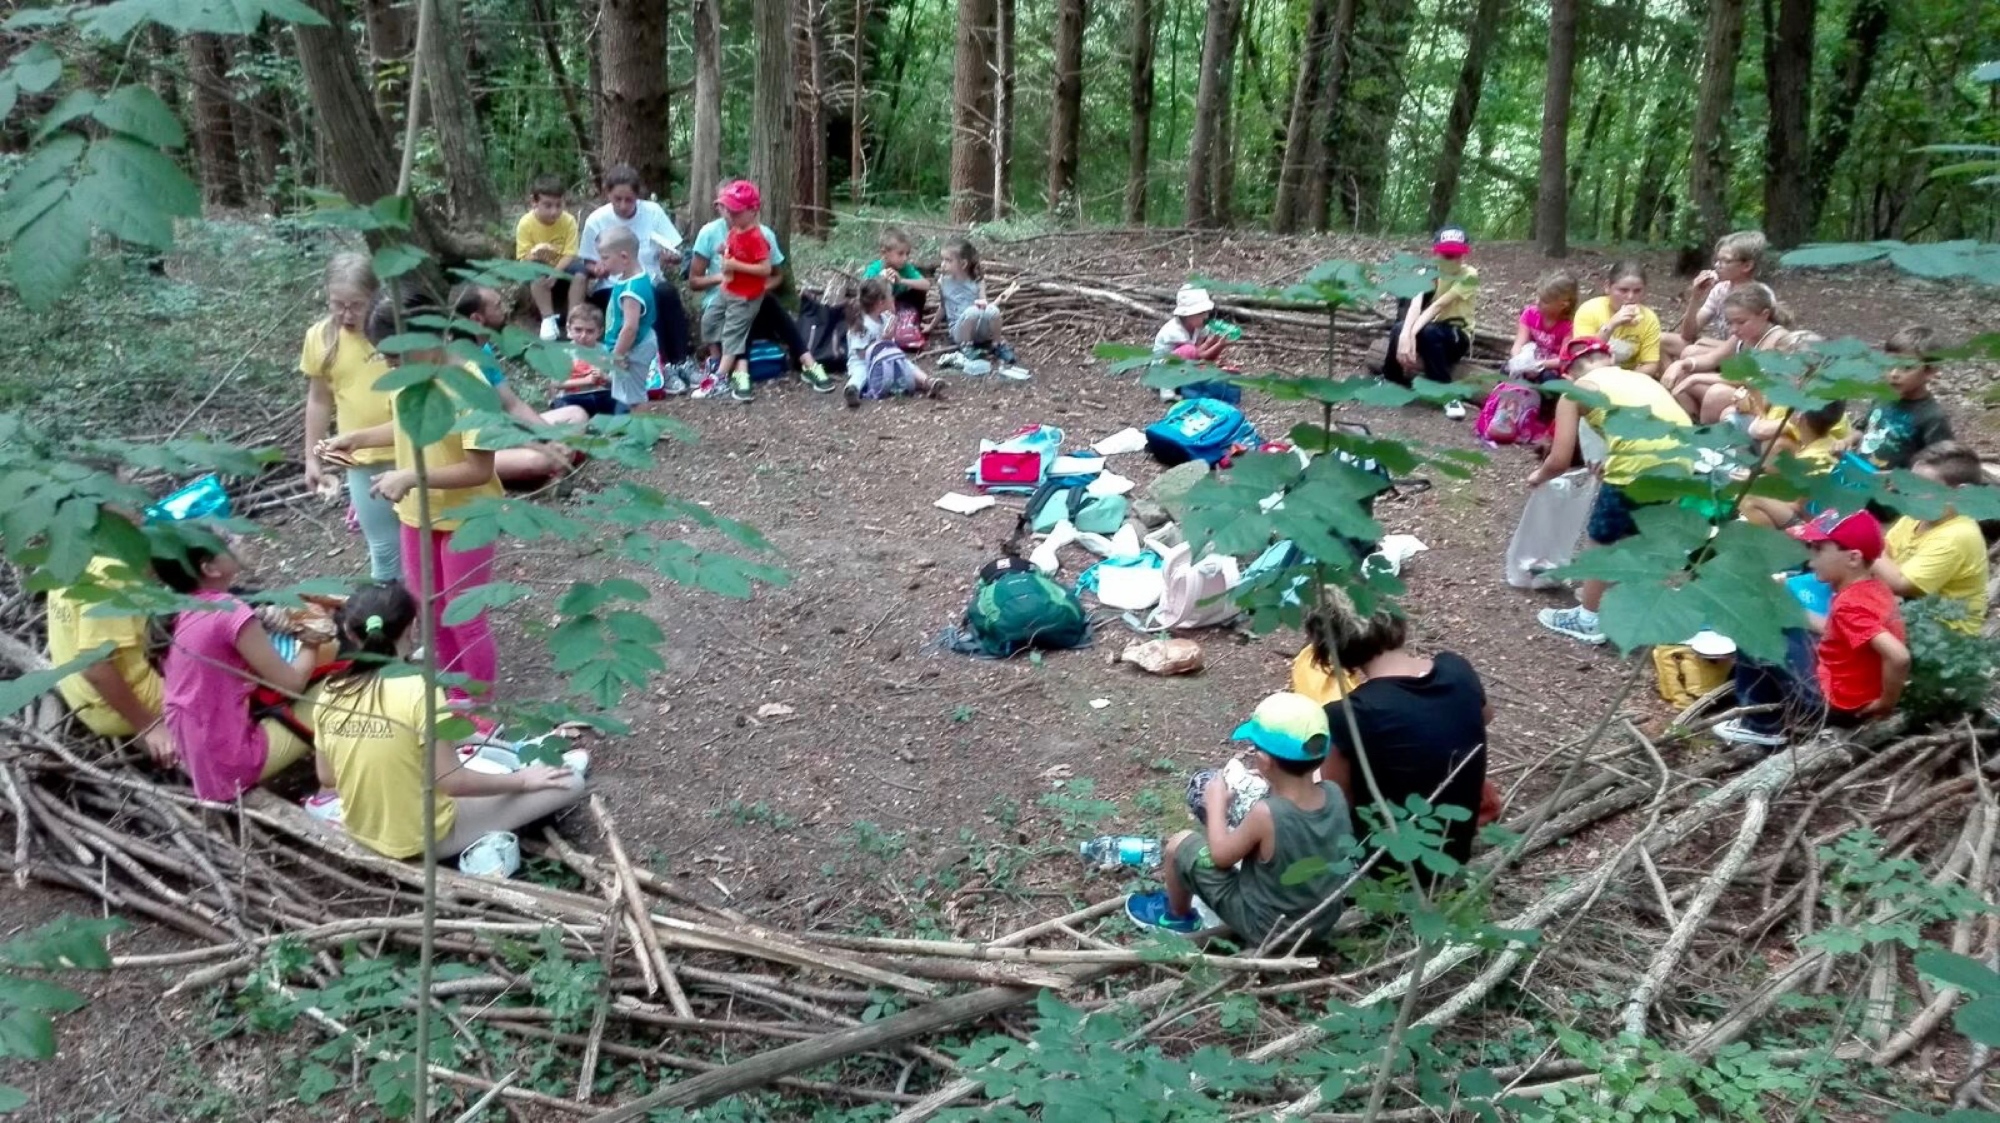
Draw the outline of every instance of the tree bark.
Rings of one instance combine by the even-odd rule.
[[[1810,178],[1810,110],[1816,0],[1778,0],[1774,26],[1770,20],[1770,3],[1766,0],[1766,42],[1764,56],[1769,115],[1765,156],[1764,231],[1772,247],[1790,249],[1808,240],[1811,231]]]
[[[492,186],[479,120],[468,80],[467,42],[457,0],[428,0],[436,5],[436,32],[427,44],[423,70],[431,120],[445,168],[452,214],[474,222],[491,220],[499,216],[499,204]]]
[[[199,33],[186,36],[185,51],[193,111],[195,146],[204,200],[212,206],[239,208],[246,202],[240,166],[241,147],[236,139],[232,114],[233,93],[228,75],[228,51],[219,35]]]
[[[1490,45],[1500,38],[1504,0],[1479,0],[1466,31],[1468,45],[1454,91],[1435,168],[1425,226],[1435,230],[1446,223],[1455,204],[1466,145],[1478,113]]]
[[[795,161],[794,145],[795,69],[793,30],[793,0],[754,0],[752,10],[757,52],[757,70],[753,103],[751,175],[762,191],[764,221],[771,226],[781,246],[789,246],[794,225]]]
[[[1324,55],[1325,71],[1309,121],[1302,158],[1305,181],[1304,196],[1297,225],[1304,226],[1309,219],[1316,230],[1328,230],[1334,193],[1333,180],[1336,162],[1333,145],[1342,120],[1357,14],[1357,0],[1336,0]]]
[[[1552,0],[1548,47],[1548,59],[1541,136],[1541,151],[1536,219],[1539,247],[1547,257],[1567,256],[1568,187],[1567,180],[1567,149],[1573,87],[1579,0]]]
[[[821,27],[826,0],[797,0],[795,36],[799,59],[796,72],[795,147],[795,207],[798,233],[822,237],[830,227],[831,214],[829,206],[824,88],[825,71]]]
[[[1128,143],[1128,161],[1123,213],[1126,224],[1138,226],[1146,223],[1148,206],[1157,14],[1162,0],[1132,0],[1132,19],[1129,44],[1129,92],[1132,105]]]
[[[1415,0],[1374,0],[1356,13],[1357,22],[1345,75],[1353,90],[1340,92],[1339,111],[1330,115],[1337,139],[1328,144],[1333,189],[1338,191],[1342,212],[1353,230],[1375,230],[1379,225],[1380,202],[1390,164],[1389,143],[1407,81],[1402,69],[1418,16]]]
[[[692,42],[695,64],[693,133],[689,169],[688,220],[690,227],[699,226],[709,213],[709,205],[721,183],[721,101],[723,94],[721,64],[721,0],[693,0]]]
[[[1704,39],[1704,57],[1695,110],[1690,171],[1690,191],[1697,218],[1699,244],[1712,245],[1728,230],[1730,215],[1727,197],[1729,162],[1726,125],[1734,93],[1736,70],[1743,38],[1743,0],[1710,0]]]
[[[369,57],[370,83],[376,111],[386,132],[392,135],[400,129],[407,100],[407,74],[414,46],[415,8],[413,4],[398,4],[391,0],[362,0],[360,6]]]
[[[1207,11],[1192,132],[1187,153],[1188,165],[1183,222],[1190,227],[1214,226],[1217,222],[1213,201],[1214,165],[1218,150],[1227,151],[1220,135],[1226,101],[1231,95],[1232,62],[1243,0],[1211,0]]]
[[[994,179],[996,166],[994,116],[997,87],[994,48],[999,14],[997,0],[959,0],[954,67],[953,126],[950,175],[952,224],[963,224],[991,220],[995,214]]]
[[[1080,218],[1080,203],[1077,197],[1084,34],[1088,16],[1086,0],[1057,0],[1054,55],[1054,84],[1049,145],[1047,203],[1049,211],[1074,221]]]
[[[863,200],[865,181],[865,120],[863,101],[866,84],[865,51],[867,44],[866,29],[868,0],[854,0],[851,48],[852,77],[851,106],[849,129],[849,202],[858,207]]]
[[[1018,48],[1016,30],[1017,0],[998,0],[998,27],[995,40],[997,87],[994,114],[996,136],[993,144],[995,159],[993,194],[995,217],[1005,217],[1013,211],[1011,174],[1017,122],[1016,80]]]
[[[593,184],[602,180],[602,168],[591,132],[586,123],[577,92],[570,79],[561,53],[557,26],[551,17],[545,0],[528,0],[530,18],[534,22],[551,80],[557,87],[580,154]]]
[[[1271,220],[1273,231],[1280,233],[1292,233],[1301,225],[1305,183],[1310,166],[1305,159],[1309,135],[1313,130],[1333,18],[1332,0],[1312,0],[1301,50],[1299,72],[1294,87],[1285,128],[1285,142],[1281,158]]]
[[[1835,172],[1850,143],[1855,114],[1873,76],[1877,47],[1890,22],[1887,0],[1857,0],[1848,20],[1845,36],[1833,64],[1836,80],[1818,127],[1817,138],[1812,151],[1809,185],[1810,203],[1809,227],[1816,227],[1828,201]]]
[[[657,0],[602,0],[599,49],[603,91],[599,114],[602,156],[607,166],[627,165],[636,169],[648,191],[665,191],[670,181],[668,79],[665,67],[667,6]],[[759,186],[768,192],[776,185],[761,180]],[[783,46],[785,55],[790,56],[789,39]],[[759,43],[760,55],[770,45]]]

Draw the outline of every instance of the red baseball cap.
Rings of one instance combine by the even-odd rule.
[[[725,184],[718,191],[716,201],[726,209],[736,213],[759,209],[761,202],[759,189],[750,181],[738,179]]]
[[[1457,257],[1469,254],[1470,246],[1468,234],[1462,227],[1448,226],[1439,230],[1434,237],[1434,253],[1442,256]]]
[[[1830,542],[1842,549],[1859,552],[1865,561],[1871,563],[1880,558],[1885,550],[1884,532],[1878,520],[1871,513],[1861,511],[1843,517],[1836,512],[1828,512],[1789,531],[1798,540],[1808,545]]]
[[[1566,372],[1578,359],[1591,354],[1603,354],[1608,355],[1612,353],[1608,342],[1596,336],[1582,336],[1572,338],[1565,343],[1561,353],[1561,367]]]

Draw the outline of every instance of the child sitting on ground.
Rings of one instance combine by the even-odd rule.
[[[1657,314],[1643,303],[1647,281],[1644,267],[1636,261],[1624,260],[1614,264],[1605,275],[1605,293],[1586,302],[1578,308],[1573,324],[1574,337],[1593,336],[1607,341],[1615,366],[1656,378],[1661,371],[1660,326]]]
[[[917,366],[895,341],[895,306],[888,282],[880,277],[863,281],[856,296],[845,307],[848,352],[848,378],[842,394],[848,407],[858,407],[864,398],[874,400],[896,395],[941,396],[941,386],[936,379]]]
[[[1764,410],[1759,417],[1761,396],[1746,390],[1739,404],[1743,416],[1756,418],[1748,423],[1749,434],[1770,457],[1787,452],[1805,464],[1814,477],[1832,473],[1838,458],[1838,435],[1844,423],[1846,402],[1837,400],[1806,411]],[[1743,497],[1739,511],[1744,520],[1776,529],[1786,529],[1804,516],[1808,501],[1803,497],[1791,501],[1772,496],[1750,495]]]
[[[1354,831],[1347,803],[1337,785],[1313,779],[1327,755],[1330,738],[1327,711],[1313,700],[1289,691],[1268,695],[1232,737],[1250,743],[1252,769],[1270,788],[1233,829],[1228,823],[1232,795],[1219,772],[1202,797],[1205,820],[1201,836],[1185,830],[1167,841],[1164,857],[1165,891],[1131,895],[1126,902],[1127,915],[1138,924],[1186,933],[1200,927],[1192,900],[1198,894],[1242,946],[1255,947],[1280,929],[1319,911],[1300,929],[1309,942],[1325,938],[1341,915],[1343,902],[1327,899],[1346,878],[1354,848]],[[1301,865],[1313,859],[1321,861],[1316,871]]]
[[[878,245],[879,257],[863,268],[862,281],[887,276],[891,283],[891,291],[899,319],[907,318],[912,325],[919,323],[932,284],[911,261],[912,243],[907,234],[899,228],[889,227],[883,230]]]
[[[1400,300],[1383,366],[1383,377],[1407,387],[1418,372],[1431,381],[1451,382],[1456,364],[1468,355],[1474,335],[1474,318],[1478,271],[1464,262],[1470,251],[1469,238],[1464,229],[1451,225],[1437,232],[1433,247],[1438,273],[1432,291],[1417,300]]]
[[[434,837],[439,858],[455,856],[490,831],[514,831],[584,798],[584,784],[569,768],[536,763],[499,775],[467,769],[449,740],[439,739],[433,753],[426,754],[426,683],[419,674],[382,674],[399,666],[407,651],[419,607],[404,586],[394,582],[360,588],[343,609],[339,618],[340,658],[348,663],[321,683],[308,699],[314,735],[316,769],[322,785],[339,791],[342,823],[350,837],[385,856],[402,861],[422,856],[425,846],[422,791],[424,770],[432,769],[438,793]],[[446,713],[447,699],[439,691],[435,712]]]
[[[1888,337],[1884,350],[1890,355],[1907,361],[1891,370],[1886,379],[1898,398],[1874,406],[1861,430],[1848,444],[1875,467],[1884,470],[1909,468],[1923,448],[1954,439],[1951,424],[1940,403],[1932,396],[1930,385],[1937,372],[1932,356],[1936,339],[1931,328],[1910,325]]]
[[[1207,289],[1184,284],[1178,291],[1171,316],[1156,334],[1152,347],[1152,357],[1156,362],[1169,358],[1214,365],[1218,363],[1235,334],[1210,326],[1210,317],[1215,307]],[[1200,382],[1176,388],[1164,387],[1159,388],[1160,400],[1170,402],[1181,398],[1214,397],[1230,398],[1234,388],[1215,382]],[[1216,392],[1225,387],[1230,392]]]
[[[472,364],[494,389],[506,414],[528,426],[579,424],[588,419],[586,413],[566,407],[538,414],[520,398],[510,383],[492,342],[506,326],[507,315],[500,293],[492,287],[466,284],[453,291],[453,318],[467,321],[482,332],[455,328],[446,333],[454,339],[480,341],[480,356]],[[501,450],[496,455],[496,470],[504,483],[538,483],[567,472],[573,463],[572,450],[555,442],[537,442],[524,446]]]
[[[729,227],[720,264],[725,279],[717,296],[705,306],[702,319],[703,339],[720,345],[719,377],[730,387],[733,401],[748,402],[753,399],[748,361],[749,332],[765,297],[766,282],[772,271],[772,247],[762,233],[758,219],[762,199],[755,185],[740,179],[725,186],[717,197]]]
[[[1790,532],[1810,548],[1810,572],[1834,591],[1826,617],[1808,615],[1807,628],[1790,630],[1786,665],[1778,666],[1739,655],[1735,671],[1736,704],[1741,708],[1775,706],[1777,711],[1747,714],[1714,727],[1716,735],[1726,742],[1776,748],[1785,745],[1787,724],[1814,725],[1821,720],[1846,729],[1893,711],[1908,680],[1911,660],[1895,595],[1870,572],[1884,552],[1884,535],[1875,517],[1863,511],[1842,518],[1832,511]],[[1816,650],[1809,636],[1821,632]]]
[[[942,254],[937,285],[940,298],[939,320],[957,348],[939,357],[939,367],[955,366],[974,376],[987,374],[994,360],[1008,367],[1014,363],[1013,350],[999,339],[1000,311],[996,303],[988,301],[978,252],[968,240],[953,241]],[[991,353],[991,361],[982,352]]]
[[[173,738],[162,720],[162,679],[149,660],[147,616],[97,608],[100,598],[84,598],[76,588],[53,589],[47,596],[47,644],[50,664],[60,666],[103,645],[110,644],[110,654],[58,683],[58,691],[73,714],[94,734],[115,740],[136,739],[157,766],[171,769],[179,758]],[[83,584],[108,592],[132,585],[127,567],[113,558],[99,556],[89,563]]]
[[[1518,320],[1516,334],[1509,348],[1508,373],[1537,382],[1560,376],[1563,348],[1572,335],[1573,321],[1580,295],[1577,281],[1570,273],[1560,271],[1545,276],[1539,281],[1534,302],[1524,307]]]
[[[516,260],[535,262],[578,278],[586,274],[586,269],[578,257],[580,233],[576,219],[564,207],[565,192],[562,180],[554,175],[536,178],[530,189],[530,210],[522,215],[516,226]],[[556,297],[556,286],[560,278],[545,275],[532,280],[527,287],[540,318],[539,335],[544,342],[554,342],[559,336],[562,318],[555,308],[568,302],[569,295],[566,290],[560,303]]]
[[[1939,597],[1960,603],[1965,611],[1959,618],[1948,621],[1948,626],[1968,635],[1978,635],[1988,613],[1989,564],[1986,543],[1978,523],[1948,506],[1936,520],[1901,517],[1887,530],[1884,556],[1873,564],[1873,574],[1901,598]],[[1918,454],[1911,469],[1918,477],[1952,489],[1980,484],[1984,478],[1981,465],[1974,451],[1951,440],[1930,446]]]
[[[1723,236],[1716,245],[1712,268],[1697,274],[1690,285],[1684,310],[1677,332],[1663,334],[1660,339],[1662,357],[1668,361],[1694,356],[1725,344],[1728,338],[1723,315],[1723,303],[1734,287],[1755,281],[1768,243],[1759,231],[1742,231]]]
[[[573,358],[570,377],[556,387],[559,394],[551,403],[550,415],[568,411],[580,411],[584,417],[628,414],[630,409],[611,396],[609,375],[610,357],[604,343],[604,312],[586,303],[570,313],[567,328],[570,343],[580,354]]]

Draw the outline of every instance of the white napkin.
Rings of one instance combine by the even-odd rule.
[[[1138,428],[1127,428],[1104,438],[1091,446],[1092,450],[1104,456],[1143,451],[1147,445],[1144,435]]]
[[[969,516],[995,505],[996,501],[995,497],[988,495],[971,496],[958,493],[948,493],[934,502],[935,507],[957,514]]]

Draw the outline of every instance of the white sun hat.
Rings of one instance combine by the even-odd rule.
[[[1723,658],[1736,654],[1737,647],[1733,640],[1710,629],[1705,629],[1692,636],[1686,643],[1700,657],[1711,659]]]
[[[1177,317],[1201,314],[1213,311],[1215,306],[1206,288],[1194,286],[1183,286],[1178,290],[1172,314]]]

